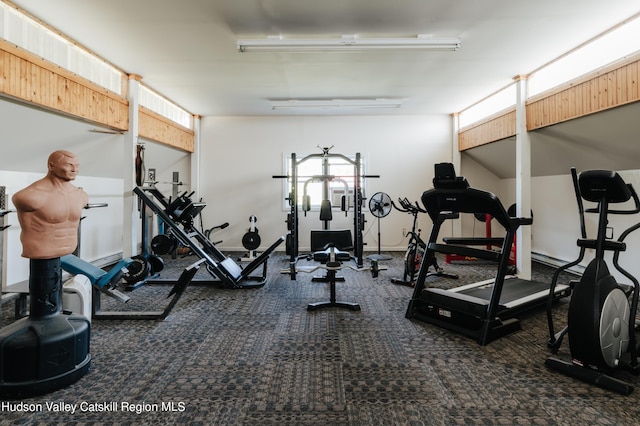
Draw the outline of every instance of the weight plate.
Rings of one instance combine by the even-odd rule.
[[[123,275],[124,280],[128,283],[135,283],[140,281],[145,278],[148,274],[148,265],[147,260],[142,256],[138,255],[132,257],[132,262],[126,266],[128,272]]]
[[[149,267],[150,265],[150,270],[149,274],[152,275],[163,270],[164,268],[164,263],[163,259],[158,256],[154,255],[149,255],[148,259]]]
[[[242,244],[245,249],[250,250],[255,250],[260,246],[261,240],[260,235],[256,232],[247,232],[242,238]]]
[[[289,256],[291,255],[292,246],[293,242],[292,243],[293,238],[291,234],[287,234],[286,236],[285,243],[285,254]]]
[[[154,253],[158,255],[162,255],[167,254],[171,252],[176,249],[177,245],[177,241],[174,236],[165,234],[160,234],[153,237],[151,241],[151,248]]]

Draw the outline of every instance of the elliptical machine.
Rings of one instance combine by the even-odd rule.
[[[552,280],[550,294],[552,294],[560,272],[581,261],[587,249],[595,249],[595,257],[588,265],[579,281],[573,283],[573,291],[569,305],[567,327],[557,334],[554,333],[552,316],[548,313],[550,338],[549,345],[556,355],[564,336],[568,334],[571,363],[551,356],[545,362],[546,366],[583,381],[627,395],[633,391],[634,386],[610,374],[616,369],[625,369],[636,375],[640,374],[635,333],[635,318],[640,290],[640,285],[637,279],[619,265],[619,254],[626,250],[625,237],[640,227],[640,222],[621,232],[617,240],[607,236],[609,214],[627,215],[640,213],[640,201],[633,187],[625,182],[619,174],[613,171],[596,170],[584,171],[577,176],[572,168],[575,190],[581,215],[582,238],[578,239],[577,244],[581,249],[579,259],[558,269]],[[587,239],[582,213],[598,213],[597,235],[595,239]],[[604,257],[606,252],[612,252],[614,268],[630,280],[632,284],[618,283],[610,272]],[[610,204],[627,202],[633,198],[633,209],[620,210],[610,209]],[[583,209],[582,200],[598,203],[596,208]]]

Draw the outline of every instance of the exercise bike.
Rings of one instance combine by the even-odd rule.
[[[640,290],[640,284],[636,278],[619,265],[619,254],[626,250],[625,238],[640,227],[640,222],[622,231],[617,240],[607,237],[609,214],[627,215],[640,213],[640,201],[633,187],[625,182],[619,174],[612,171],[597,170],[583,171],[578,177],[572,168],[575,191],[580,212],[582,237],[576,242],[580,249],[579,259],[559,268],[551,281],[552,294],[560,272],[580,262],[584,256],[586,249],[595,249],[595,257],[588,265],[579,281],[570,283],[573,288],[568,310],[568,325],[556,335],[554,331],[552,318],[548,310],[550,345],[553,354],[557,353],[564,336],[568,336],[571,362],[552,357],[546,359],[545,365],[567,375],[592,384],[627,395],[633,391],[633,385],[612,375],[618,369],[625,369],[636,375],[640,374],[635,333],[636,326],[635,321]],[[595,239],[587,239],[582,213],[598,213],[597,235]],[[632,283],[618,283],[610,272],[604,257],[606,252],[613,252],[613,267]],[[624,203],[632,199],[634,204],[633,208],[622,210],[611,209],[610,204]],[[598,203],[596,208],[583,209],[582,200]]]
[[[406,198],[398,198],[399,207],[391,200],[392,206],[397,210],[404,213],[410,213],[413,217],[412,230],[406,233],[409,238],[404,258],[404,271],[402,279],[395,278],[391,279],[391,283],[412,287],[414,286],[416,276],[419,270],[426,247],[426,243],[420,238],[421,228],[416,231],[417,223],[417,218],[420,213],[427,213],[426,210],[419,206],[418,202],[412,203]],[[437,263],[435,256],[428,260],[430,261],[429,266],[434,266],[435,272],[428,273],[428,276],[432,275],[436,275],[454,279],[459,277],[454,274],[447,274]]]

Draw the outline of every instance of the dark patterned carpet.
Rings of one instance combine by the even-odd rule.
[[[279,252],[269,259],[269,280],[263,288],[232,290],[192,284],[165,321],[94,320],[91,332],[92,365],[88,374],[72,385],[47,395],[13,402],[31,405],[2,405],[0,423],[16,425],[92,424],[111,425],[428,425],[488,424],[628,425],[640,423],[639,390],[626,397],[582,383],[547,369],[543,363],[548,355],[546,318],[543,311],[535,311],[522,318],[523,330],[482,347],[474,341],[424,323],[404,319],[412,288],[391,284],[390,278],[402,276],[402,256],[398,252],[376,279],[367,272],[345,271],[346,283],[338,283],[338,297],[361,304],[361,312],[333,308],[307,312],[307,303],[328,299],[328,284],[311,282],[311,275],[299,273],[295,282],[279,272],[287,264],[285,256]],[[447,287],[478,280],[493,273],[493,265],[462,261],[446,268],[461,275],[458,281],[432,277],[432,285]],[[167,286],[149,285],[133,291],[127,309],[153,309],[166,303]],[[171,279],[194,258],[169,260],[161,276]],[[534,278],[549,281],[551,270],[536,264]],[[565,324],[566,302],[555,307],[558,324]],[[63,402],[76,411],[56,412],[51,404]],[[5,304],[3,326],[11,321]],[[559,356],[567,357],[568,347],[564,345]],[[196,278],[210,277],[203,269]],[[629,377],[633,383],[640,384],[639,378]],[[116,306],[105,300],[102,307]]]

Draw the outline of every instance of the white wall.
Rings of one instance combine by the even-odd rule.
[[[194,189],[190,181],[191,165],[191,154],[165,145],[153,142],[145,142],[145,148],[144,161],[146,169],[152,168],[156,169],[156,180],[159,182],[155,185],[164,195],[168,197],[172,195],[173,184],[172,186],[173,172],[179,172],[179,181],[183,184],[179,186],[179,194],[186,191],[190,192]]]
[[[203,213],[205,229],[223,222],[229,222],[231,226],[214,237],[223,240],[221,247],[227,250],[242,250],[241,239],[249,226],[249,216],[255,214],[263,248],[269,245],[280,236],[286,234],[283,181],[271,177],[288,173],[284,168],[284,158],[295,152],[298,156],[321,152],[316,146],[334,146],[331,153],[352,154],[359,152],[366,159],[366,174],[382,175],[380,179],[366,179],[367,196],[379,191],[386,192],[394,200],[400,197],[418,200],[422,192],[431,187],[434,162],[451,161],[451,131],[450,116],[436,116],[372,117],[206,117],[202,119],[201,178],[201,195],[208,204]],[[401,230],[411,228],[411,215],[394,211],[381,220],[381,249],[402,250],[407,246]],[[308,247],[308,237],[310,229],[322,226],[315,213],[310,211],[307,217],[300,216],[300,249]],[[365,250],[377,251],[377,224],[372,216],[366,212]],[[352,228],[353,215],[346,218],[339,212],[334,212],[333,228],[345,227]],[[430,222],[425,214],[421,219],[423,229],[429,229]]]

